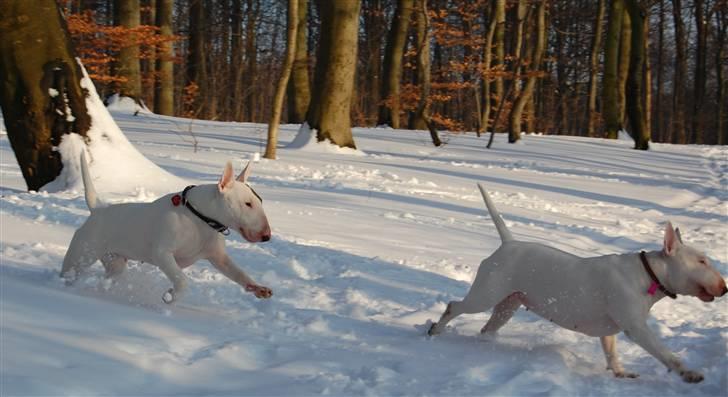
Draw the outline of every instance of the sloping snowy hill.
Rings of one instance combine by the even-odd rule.
[[[445,148],[432,148],[427,134],[383,129],[354,129],[357,144],[364,155],[329,153],[309,147],[287,149],[299,126],[282,126],[279,160],[255,162],[251,182],[262,198],[274,234],[270,243],[250,244],[235,234],[228,237],[227,249],[235,261],[259,282],[274,289],[272,300],[257,300],[202,261],[186,271],[191,280],[189,294],[175,307],[161,303],[161,294],[170,286],[166,278],[152,265],[134,263],[117,279],[105,280],[100,264],[74,286],[66,286],[56,276],[72,234],[88,215],[82,192],[27,193],[6,136],[0,139],[0,395],[436,395],[668,395],[715,396],[728,394],[728,314],[724,297],[709,305],[689,296],[656,304],[650,324],[672,350],[707,377],[700,385],[685,384],[640,348],[620,336],[617,347],[626,368],[642,375],[636,380],[615,379],[607,372],[598,339],[566,331],[521,309],[495,340],[481,340],[477,335],[488,314],[459,316],[441,337],[425,338],[426,321],[438,319],[447,301],[464,296],[480,260],[496,249],[500,242],[474,183],[483,181],[517,239],[543,242],[585,256],[660,248],[664,222],[669,219],[682,230],[684,239],[707,252],[723,275],[728,275],[728,150],[716,147],[656,145],[648,152],[632,151],[630,142],[560,137],[526,136],[522,144],[508,145],[498,136],[493,150],[482,149],[486,142],[471,135],[448,135]],[[131,142],[149,159],[171,174],[194,183],[215,183],[226,160],[234,159],[237,170],[264,147],[265,125],[207,122],[117,113],[113,115]],[[163,192],[139,188],[133,197],[103,191],[115,175],[93,175],[107,182],[96,187],[110,201],[150,201]],[[190,128],[198,140],[195,152]]]

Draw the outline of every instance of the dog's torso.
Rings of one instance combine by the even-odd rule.
[[[493,255],[482,262],[472,290],[477,291],[482,289],[476,285],[479,281],[497,279],[502,281],[509,294],[516,294],[523,305],[530,310],[546,319],[566,328],[592,336],[611,335],[621,330],[609,314],[610,305],[614,304],[616,294],[628,294],[633,289],[639,288],[637,284],[644,283],[641,266],[637,258],[625,258],[625,255],[611,255],[589,258],[582,258],[554,248],[531,242],[510,241],[503,244]],[[642,303],[647,311],[653,305],[649,298],[644,298]]]
[[[86,241],[94,245],[99,253],[115,254],[130,259],[151,262],[158,256],[159,250],[171,252],[181,267],[187,267],[199,259],[206,257],[211,248],[221,243],[222,237],[214,230],[206,225],[195,224],[202,223],[183,206],[173,206],[171,199],[172,193],[149,203],[123,203],[95,209],[78,232],[84,234]]]

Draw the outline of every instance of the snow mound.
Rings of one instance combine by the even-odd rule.
[[[307,123],[303,123],[293,141],[288,144],[284,149],[292,149],[301,150],[306,152],[319,153],[328,153],[343,154],[357,156],[366,156],[366,154],[359,150],[345,147],[341,147],[332,143],[329,140],[319,141],[317,139],[316,129],[311,129]]]
[[[135,100],[129,97],[121,96],[117,93],[107,98],[107,110],[114,112],[122,113],[126,114],[147,113],[147,114],[152,113],[146,106],[138,104]]]
[[[88,134],[87,146],[79,134],[67,134],[57,148],[62,157],[63,167],[61,174],[53,181],[45,185],[41,190],[51,192],[69,190],[84,191],[80,169],[80,158],[82,150],[87,150],[87,158],[93,183],[102,196],[116,195],[127,196],[131,194],[135,195],[144,190],[151,199],[164,193],[181,189],[187,184],[184,180],[165,171],[147,159],[131,144],[117,125],[100,99],[94,86],[81,64],[83,75],[81,86],[87,90],[86,106],[92,121]],[[127,98],[121,98],[120,104],[125,104]]]

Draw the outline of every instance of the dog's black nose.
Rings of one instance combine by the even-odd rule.
[[[266,242],[270,240],[271,236],[269,235],[266,235],[262,236],[261,240],[264,242]]]

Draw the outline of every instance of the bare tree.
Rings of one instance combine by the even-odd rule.
[[[381,94],[385,101],[380,104],[379,120],[378,124],[386,124],[396,129],[400,126],[399,114],[400,112],[400,85],[402,73],[402,60],[407,37],[407,31],[409,27],[412,11],[414,7],[414,0],[397,0],[397,5],[387,40],[383,63],[383,76]]]
[[[157,77],[155,86],[154,107],[155,113],[172,116],[174,112],[174,70],[173,59],[174,55],[172,43],[168,41],[160,44],[156,58],[156,67]],[[160,34],[166,36],[171,36],[173,33],[173,0],[157,0],[156,23],[160,30]]]
[[[141,95],[140,58],[139,46],[136,42],[136,37],[132,34],[127,43],[121,47],[116,65],[118,75],[124,79],[119,85],[118,89],[119,95],[135,99],[133,100],[140,103]],[[137,28],[140,24],[140,5],[139,0],[114,0],[114,19],[115,25],[127,28]]]
[[[271,118],[268,127],[268,137],[266,149],[264,157],[270,159],[276,159],[276,150],[278,130],[286,88],[290,77],[296,52],[298,25],[298,10],[299,0],[288,0],[288,23],[286,49],[286,56],[278,85],[275,94]]]
[[[304,121],[310,101],[311,94],[309,77],[308,56],[307,33],[306,29],[308,0],[298,0],[297,32],[296,34],[295,57],[293,62],[291,79],[289,80],[288,91],[288,123],[300,123]]]

